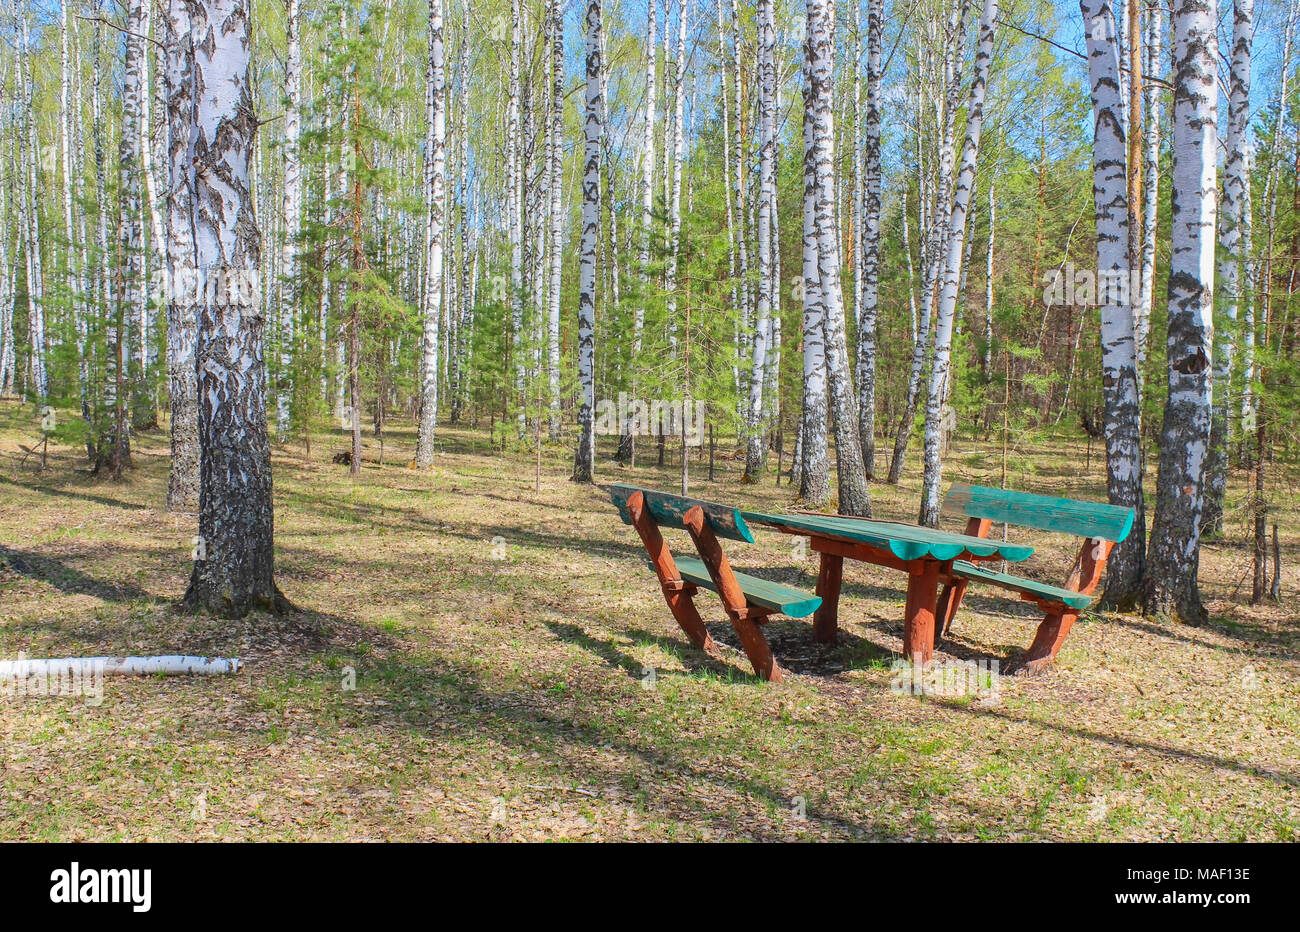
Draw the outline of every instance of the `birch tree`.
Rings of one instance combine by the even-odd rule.
[[[1111,503],[1135,508],[1136,520],[1129,537],[1113,549],[1108,565],[1106,603],[1127,608],[1135,600],[1143,573],[1143,515],[1140,416],[1133,302],[1115,288],[1107,287],[1101,307],[1101,337],[1108,496]],[[1113,8],[1108,0],[1081,0],[1080,6],[1085,28],[1094,119],[1093,172],[1097,235],[1098,274],[1118,273],[1126,275],[1130,267],[1126,159],[1126,130],[1120,86],[1120,53]]]
[[[585,51],[585,93],[582,228],[579,258],[578,351],[578,369],[580,392],[578,407],[579,437],[575,451],[573,477],[574,482],[589,483],[593,481],[595,446],[594,406],[595,378],[596,249],[599,236],[601,147],[605,120],[603,91],[602,36],[602,0],[587,0],[585,11],[586,40]]]
[[[563,200],[564,65],[563,16],[560,0],[548,0],[547,19],[550,42],[550,128],[548,153],[549,190],[550,198],[548,207],[550,276],[546,339],[547,347],[547,371],[549,419],[549,433],[552,440],[558,440],[560,435],[560,324],[563,257],[562,246],[565,214]]]
[[[50,393],[46,360],[45,303],[40,214],[38,197],[40,189],[37,166],[40,159],[34,110],[34,87],[31,61],[34,53],[31,45],[28,17],[25,12],[20,18],[21,58],[23,139],[25,144],[24,161],[26,168],[24,197],[22,211],[25,246],[30,364],[33,391],[38,402],[43,402]]]
[[[1203,530],[1208,533],[1221,533],[1227,474],[1228,416],[1239,304],[1250,297],[1243,294],[1241,269],[1249,244],[1246,188],[1249,183],[1251,140],[1249,136],[1251,63],[1254,34],[1254,0],[1235,0],[1228,89],[1229,105],[1221,210],[1219,216],[1218,290],[1221,315],[1220,338],[1215,341],[1213,402]]]
[[[420,412],[417,439],[416,464],[420,469],[433,466],[438,403],[438,370],[440,327],[443,311],[443,296],[446,148],[446,102],[443,15],[443,0],[429,0],[428,26],[429,38],[427,77],[427,131],[425,144],[426,214],[425,218],[426,266],[424,293]]]
[[[763,399],[774,291],[777,286],[773,262],[772,219],[776,210],[776,100],[775,46],[776,38],[774,0],[758,0],[757,14],[759,119],[760,138],[757,237],[759,276],[749,395],[746,465],[743,480],[749,482],[756,481],[763,471],[766,459],[766,434],[763,428]]]
[[[243,617],[253,608],[282,610],[288,607],[273,581],[273,508],[269,437],[266,416],[267,372],[263,353],[264,319],[259,315],[256,296],[261,244],[248,181],[258,123],[254,113],[249,64],[250,12],[248,0],[191,0],[192,72],[194,90],[192,203],[196,261],[201,274],[216,287],[206,288],[198,306],[197,350],[200,451],[199,540],[185,603],[189,608],[231,618]]]
[[[189,10],[186,0],[167,0],[163,29],[165,46],[164,83],[167,108],[167,213],[166,254],[170,286],[167,298],[167,357],[171,414],[170,432],[171,462],[167,501],[168,510],[192,511],[198,508],[200,480],[197,383],[195,360],[196,323],[195,310],[198,283],[193,232],[191,169],[193,164],[192,133],[194,124],[193,55]]]
[[[881,134],[883,0],[868,0],[866,31],[866,89],[862,131],[863,147],[861,220],[859,225],[860,279],[860,298],[857,308],[857,375],[859,396],[859,428],[864,468],[868,477],[874,475],[877,346],[876,340],[879,312],[880,232],[882,169]]]
[[[965,134],[959,171],[948,216],[949,227],[945,240],[946,252],[942,269],[933,356],[926,408],[924,443],[924,474],[919,523],[937,528],[941,503],[942,453],[942,410],[948,394],[951,374],[951,346],[963,267],[967,219],[976,183],[976,167],[983,120],[984,103],[993,49],[994,25],[998,11],[998,0],[985,0],[979,26],[979,37],[973,70]]]
[[[1167,351],[1168,392],[1161,433],[1156,505],[1147,558],[1143,593],[1145,613],[1199,623],[1207,619],[1197,584],[1203,494],[1202,481],[1208,455],[1212,378],[1216,173],[1217,88],[1216,83],[1216,0],[1178,0],[1173,9],[1173,149],[1171,241]]]
[[[301,288],[300,240],[302,231],[303,187],[300,151],[301,121],[301,74],[302,66],[299,0],[285,0],[286,35],[283,190],[282,197],[284,227],[282,255],[282,284],[280,314],[280,384],[277,391],[277,432],[283,440],[290,428],[290,402],[293,396],[293,352],[296,340]]]
[[[1140,399],[1146,358],[1150,318],[1153,305],[1157,237],[1159,226],[1158,207],[1159,203],[1160,155],[1161,90],[1153,80],[1147,80],[1143,87],[1143,105],[1144,113],[1142,159],[1143,209],[1142,214],[1143,233],[1140,260],[1140,298],[1135,312],[1137,381]],[[1164,10],[1159,5],[1153,4],[1146,9],[1146,36],[1143,44],[1144,72],[1151,78],[1155,78],[1160,69]]]
[[[827,394],[834,422],[840,514],[870,516],[870,508],[858,429],[857,403],[849,376],[850,369],[845,333],[838,228],[835,220],[836,192],[834,169],[834,64],[833,9],[828,0],[806,0],[806,15],[804,115],[805,156],[804,287],[805,325],[805,348],[810,344],[810,330],[822,329],[820,352],[824,357]],[[820,455],[810,450],[813,433],[805,435],[805,473],[819,457],[826,457],[823,427]],[[806,393],[804,402],[812,404],[814,418],[819,399],[809,399]],[[810,415],[805,410],[805,430]]]

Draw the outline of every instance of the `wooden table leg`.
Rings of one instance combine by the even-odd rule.
[[[921,560],[919,566],[913,565],[909,575],[903,643],[905,657],[912,662],[930,663],[933,653],[935,620],[941,564],[934,560]]]
[[[952,622],[963,598],[968,585],[968,581],[960,578],[954,578],[951,582],[944,586],[938,601],[936,613],[935,636],[936,643],[943,637],[947,636]]]
[[[822,552],[820,556],[820,569],[815,593],[822,599],[822,604],[814,613],[813,634],[817,643],[834,644],[837,639],[838,617],[838,601],[841,591],[843,556]]]

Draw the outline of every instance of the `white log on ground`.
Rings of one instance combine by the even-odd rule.
[[[119,657],[107,656],[71,658],[0,660],[0,680],[33,677],[57,678],[62,674],[86,674],[91,672],[106,675],[227,675],[239,673],[244,665],[240,659],[189,655],[162,655],[158,656],[129,656]]]

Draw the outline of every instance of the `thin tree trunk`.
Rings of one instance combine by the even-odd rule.
[[[985,0],[979,26],[979,37],[973,71],[965,136],[959,172],[950,209],[935,335],[934,352],[927,398],[924,441],[924,473],[919,523],[937,528],[941,501],[942,457],[942,409],[948,393],[951,374],[951,348],[964,252],[967,217],[976,182],[976,166],[982,129],[984,101],[993,48],[993,32],[998,10],[997,0]]]
[[[283,235],[280,328],[279,382],[276,393],[276,424],[279,437],[285,440],[290,429],[291,403],[294,393],[293,370],[301,290],[300,244],[303,202],[302,168],[300,159],[301,99],[301,57],[299,0],[285,0],[286,37],[284,141],[283,148],[283,189],[282,196],[284,227]]]
[[[772,219],[776,210],[776,162],[775,46],[776,34],[774,0],[758,0],[757,8],[759,111],[760,138],[759,207],[757,225],[757,242],[759,273],[756,329],[752,353],[752,368],[749,386],[749,407],[747,425],[747,449],[744,482],[754,482],[760,479],[766,463],[766,439],[763,422],[763,403],[767,356],[771,335],[772,298],[778,284],[775,280],[773,262]]]
[[[27,168],[25,198],[23,206],[27,280],[28,332],[33,389],[37,402],[43,402],[49,396],[46,351],[44,276],[41,251],[42,241],[38,198],[40,189],[37,164],[41,157],[37,143],[34,108],[34,88],[31,61],[34,53],[30,43],[28,16],[25,12],[20,17],[21,44],[22,114],[25,149],[24,159]]]
[[[1241,287],[1241,267],[1243,258],[1246,188],[1250,181],[1250,105],[1251,57],[1254,35],[1253,0],[1235,0],[1233,33],[1229,75],[1229,109],[1221,211],[1219,215],[1219,256],[1218,267],[1221,320],[1217,323],[1221,336],[1215,342],[1213,379],[1214,383],[1209,458],[1206,471],[1205,513],[1202,520],[1202,533],[1221,534],[1228,465],[1228,408],[1230,397],[1239,304],[1243,298]]]
[[[562,250],[564,221],[563,196],[563,139],[564,75],[563,14],[560,0],[549,0],[547,9],[550,39],[551,67],[550,99],[549,180],[549,235],[550,279],[547,324],[547,350],[549,434],[552,441],[559,440],[561,429],[560,390],[560,322],[563,255]]]
[[[578,361],[580,396],[578,411],[579,437],[575,452],[573,478],[575,482],[589,483],[593,481],[595,450],[594,415],[595,372],[596,250],[599,237],[601,148],[605,119],[603,89],[602,40],[602,0],[587,0],[585,16],[586,32],[585,64],[586,86],[584,129],[584,171],[578,319]]]
[[[193,228],[191,172],[194,158],[192,131],[194,126],[193,61],[189,7],[185,0],[168,0],[164,21],[165,60],[164,79],[167,108],[168,139],[167,168],[167,258],[171,288],[167,305],[168,319],[167,342],[171,408],[170,429],[171,461],[167,502],[169,511],[192,511],[198,509],[200,480],[197,375],[195,360],[196,323],[195,310],[199,280]]]
[[[1136,342],[1136,368],[1139,402],[1142,396],[1150,317],[1154,299],[1155,262],[1158,227],[1161,89],[1152,81],[1147,81],[1144,86],[1143,161],[1142,175],[1144,208],[1142,212],[1143,235],[1140,256],[1140,272],[1141,292],[1135,318]],[[1146,12],[1148,22],[1143,52],[1146,57],[1145,72],[1152,78],[1156,78],[1162,58],[1161,47],[1162,43],[1163,9],[1153,3]]]
[[[863,464],[868,478],[874,476],[877,349],[877,333],[879,306],[881,195],[882,167],[881,128],[883,0],[868,0],[866,42],[867,49],[865,110],[862,130],[864,154],[860,241],[861,266],[859,277],[861,284],[858,314],[857,373],[859,396],[859,430],[862,446]]]
[[[426,190],[426,231],[427,257],[423,322],[420,413],[417,438],[416,466],[427,469],[433,465],[438,403],[438,370],[440,327],[443,312],[446,143],[446,103],[443,16],[443,0],[429,0],[428,28],[429,42],[427,78],[428,121],[425,162]]]

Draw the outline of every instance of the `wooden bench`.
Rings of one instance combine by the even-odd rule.
[[[965,534],[985,538],[994,522],[1065,533],[1084,538],[1079,554],[1063,585],[1058,587],[1018,576],[995,572],[961,560],[953,562],[937,607],[936,639],[947,634],[969,583],[980,582],[1017,592],[1022,600],[1036,604],[1045,614],[1023,664],[1032,671],[1051,664],[1078,616],[1090,604],[1113,545],[1127,538],[1135,516],[1132,508],[978,486],[954,485],[945,498],[942,511],[966,516]]]
[[[785,673],[776,662],[759,626],[772,614],[782,614],[797,618],[810,616],[821,606],[821,598],[788,586],[734,571],[722,550],[719,537],[751,543],[754,539],[742,515],[736,508],[623,484],[612,484],[608,490],[625,523],[632,525],[641,537],[669,608],[693,645],[709,652],[716,648],[692,600],[699,588],[716,592],[747,656],[759,678],[780,682]],[[674,557],[663,538],[660,527],[684,529],[690,536],[700,557]]]

